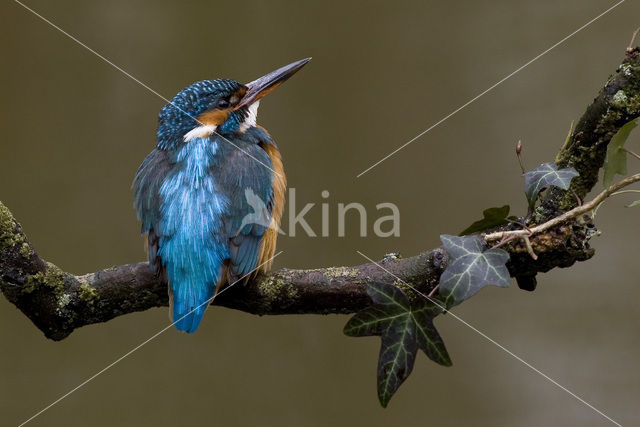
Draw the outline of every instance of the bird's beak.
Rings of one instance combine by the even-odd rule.
[[[292,63],[269,73],[251,82],[246,84],[247,90],[245,94],[235,108],[237,109],[245,106],[250,105],[272,91],[298,71],[312,59],[309,57]]]

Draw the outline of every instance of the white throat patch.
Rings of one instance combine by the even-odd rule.
[[[244,132],[251,127],[256,126],[257,121],[257,117],[260,100],[253,102],[248,108],[247,116],[244,121],[240,124],[239,131]]]
[[[195,139],[208,137],[216,131],[217,127],[216,125],[202,125],[193,129],[185,134],[183,138],[185,142]]]

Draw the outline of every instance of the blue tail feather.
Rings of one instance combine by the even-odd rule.
[[[223,270],[222,263],[213,251],[205,250],[195,253],[184,250],[181,258],[174,258],[174,262],[166,265],[166,272],[172,297],[172,319],[177,329],[184,332],[192,333],[196,331],[215,292],[216,286],[220,280]],[[163,248],[172,248],[171,243]],[[190,257],[189,261],[184,259]]]
[[[213,297],[215,288],[212,286],[207,286],[206,289],[199,298],[194,298],[196,295],[178,295],[183,292],[174,293],[172,317],[176,328],[183,332],[192,333],[196,331],[200,324],[209,303],[209,300]]]

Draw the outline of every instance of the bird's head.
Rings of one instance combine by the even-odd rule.
[[[242,84],[234,80],[226,79],[206,80],[197,82],[182,90],[168,103],[163,107],[159,115],[158,136],[158,147],[162,149],[173,149],[192,139],[206,137],[214,133],[226,135],[245,131],[256,124],[258,106],[261,98],[276,88],[304,66],[312,58],[307,58],[292,63],[276,70],[247,84]]]

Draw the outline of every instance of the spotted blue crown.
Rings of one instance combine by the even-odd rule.
[[[159,113],[157,137],[158,147],[164,149],[175,148],[180,142],[185,134],[199,125],[197,120],[198,116],[207,111],[215,108],[215,104],[218,99],[229,96],[243,87],[242,83],[229,79],[218,79],[214,80],[206,80],[197,82],[178,92],[171,101],[164,106]],[[241,118],[239,114],[232,114],[229,118],[230,124],[220,129],[221,133],[229,130],[231,124],[238,124]]]

